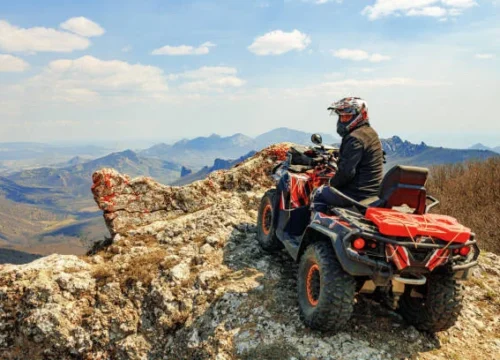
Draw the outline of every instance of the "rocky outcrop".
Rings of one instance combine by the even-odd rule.
[[[284,253],[272,255],[263,252],[257,244],[255,224],[258,204],[263,193],[271,184],[268,173],[277,160],[284,157],[287,144],[268,148],[231,170],[214,172],[206,179],[184,187],[163,186],[147,178],[132,179],[108,168],[94,173],[93,193],[112,236],[112,242],[86,257],[52,255],[23,266],[0,265],[0,359],[331,359],[379,359],[402,358],[439,359],[460,358],[491,359],[499,352],[498,331],[500,303],[496,293],[499,284],[500,258],[493,254],[482,256],[480,266],[467,286],[464,314],[455,327],[436,336],[421,333],[409,326],[395,313],[371,299],[362,296],[357,299],[354,315],[347,328],[335,334],[313,332],[305,328],[299,318],[296,300],[296,264]]]

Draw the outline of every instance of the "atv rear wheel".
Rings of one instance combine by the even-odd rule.
[[[258,213],[257,236],[259,243],[263,249],[269,252],[273,252],[282,249],[283,245],[280,240],[276,237],[274,223],[274,216],[276,196],[277,193],[275,189],[271,189],[266,192],[261,200],[261,202]]]
[[[324,330],[338,330],[347,323],[351,316],[353,309],[355,286],[354,278],[343,270],[335,255],[334,250],[328,242],[317,242],[309,246],[301,257],[298,274],[298,298],[301,318],[305,325],[313,329]]]
[[[399,302],[399,311],[406,320],[420,330],[432,332],[436,332],[446,330],[454,325],[459,315],[462,308],[463,288],[454,278],[452,272],[448,272],[440,274],[433,274],[429,276],[425,285],[416,287],[407,286],[404,293]],[[412,291],[414,296],[412,297]]]

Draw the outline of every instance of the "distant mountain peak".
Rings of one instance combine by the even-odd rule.
[[[249,137],[241,133],[237,133],[231,136],[229,137],[232,138],[249,138]]]
[[[138,157],[136,153],[133,151],[129,149],[126,150],[119,153],[118,154],[122,156],[132,160],[134,161],[138,161]]]
[[[406,140],[402,140],[400,137],[395,135],[388,139],[381,139],[383,150],[389,155],[398,153],[397,154],[401,156],[408,157],[413,156],[424,151],[429,148],[423,141],[419,144],[414,144]]]
[[[489,147],[484,145],[485,144],[479,143],[477,143],[468,148],[474,150],[493,150]]]
[[[181,168],[181,178],[186,176],[192,173],[192,170],[183,166]]]

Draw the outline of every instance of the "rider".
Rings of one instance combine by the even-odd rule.
[[[369,120],[367,102],[357,97],[348,97],[333,103],[328,109],[333,114],[338,114],[337,132],[342,138],[338,166],[338,170],[335,175],[330,181],[330,185],[356,201],[360,201],[377,195],[383,174],[383,152],[379,136],[370,125]],[[326,205],[338,207],[347,207],[353,205],[348,201],[337,194],[328,186],[321,186],[313,196],[313,209],[324,212]]]

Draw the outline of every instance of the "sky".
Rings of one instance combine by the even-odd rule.
[[[143,0],[84,0],[0,1],[0,141],[72,142],[145,140],[166,142],[216,133],[225,136],[239,133],[254,136],[282,126],[310,132],[335,133],[335,120],[326,109],[330,103],[346,96],[360,96],[368,102],[371,124],[383,138],[398,135],[413,142],[423,141],[431,145],[461,148],[480,142],[489,146],[500,146],[500,89],[500,1],[492,0]]]

